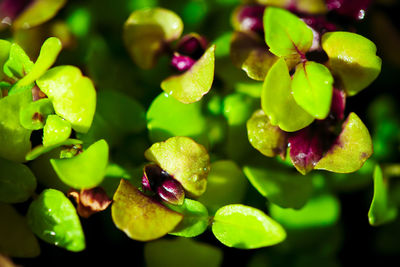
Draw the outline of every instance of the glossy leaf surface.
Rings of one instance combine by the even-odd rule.
[[[356,94],[372,83],[380,73],[382,61],[376,54],[376,45],[368,39],[358,34],[347,32],[333,32],[331,33],[327,33],[322,36],[322,47],[329,57],[329,67],[334,75],[338,75],[340,78],[348,95],[351,96]]]
[[[125,45],[133,61],[139,66],[144,69],[152,68],[156,63],[159,54],[163,52],[164,46],[164,42],[170,42],[179,38],[183,30],[183,23],[179,16],[173,12],[169,10],[161,8],[149,8],[145,9],[139,10],[133,12],[125,23],[123,36],[124,38]]]
[[[208,212],[207,209],[201,202],[185,198],[184,202],[181,206],[173,205],[168,205],[169,208],[173,210],[182,214],[184,219],[177,225],[173,231],[168,234],[185,237],[194,237],[199,235],[203,233],[207,229],[209,222]]]
[[[35,177],[31,171],[25,164],[17,163],[0,158],[0,202],[11,203],[17,203],[26,201],[30,197],[31,197],[35,190],[37,185]]]
[[[287,137],[285,132],[278,127],[271,124],[268,117],[263,110],[257,110],[247,122],[247,132],[249,141],[252,146],[264,155],[269,157],[273,157],[277,155],[283,155],[286,153],[287,141]]]
[[[172,96],[179,101],[186,104],[192,103],[200,100],[204,95],[208,93],[211,88],[214,78],[215,56],[215,45],[210,46],[202,56],[190,69],[183,73],[179,75],[173,75],[162,81],[161,88],[168,94]]]
[[[251,249],[274,245],[283,241],[286,237],[286,233],[282,226],[261,211],[257,209],[239,204],[235,204],[222,207],[216,212],[212,226],[212,231],[218,240],[228,247],[232,247],[246,249]]]
[[[43,44],[41,48],[40,53],[37,59],[30,72],[20,80],[18,82],[18,86],[26,86],[32,83],[37,79],[41,77],[54,63],[56,61],[57,57],[61,50],[62,46],[61,42],[58,38],[54,37],[49,37]]]
[[[66,184],[77,189],[85,189],[92,188],[100,184],[103,180],[108,162],[109,149],[107,144],[104,140],[100,140],[93,144],[85,151],[74,157],[66,159],[51,159],[50,161],[59,178]]]
[[[210,170],[210,159],[206,150],[203,146],[198,144],[191,139],[186,137],[172,137],[165,141],[153,144],[149,149],[145,151],[145,157],[150,161],[154,162],[180,182],[186,191],[191,195],[197,197],[203,194],[206,189],[207,181],[207,177]]]
[[[333,91],[333,78],[329,70],[324,65],[311,61],[309,61],[297,66],[292,82],[292,88],[293,96],[297,104],[314,117],[318,119],[325,119],[330,111]]]
[[[24,50],[17,44],[16,43],[12,43],[10,48],[8,60],[4,63],[3,69],[4,73],[9,77],[15,80],[17,80],[23,77],[28,73],[30,72],[34,64],[26,54]]]
[[[207,188],[205,193],[197,200],[202,203],[209,209],[210,213],[214,214],[220,207],[230,204],[241,203],[245,195],[247,189],[248,183],[245,176],[235,162],[230,160],[221,160],[212,162],[210,172],[207,179]]]
[[[371,138],[367,128],[355,113],[350,113],[342,127],[343,128],[341,133],[332,147],[315,166],[315,169],[321,169],[341,173],[348,173],[353,172],[361,168],[364,163],[372,154],[373,150]]]
[[[397,209],[389,199],[388,188],[388,182],[390,181],[384,179],[381,167],[378,165],[376,165],[373,173],[374,185],[374,193],[371,205],[368,213],[369,223],[374,226],[378,226],[392,221],[397,217]]]
[[[324,227],[331,226],[335,224],[339,218],[340,210],[340,203],[338,199],[332,195],[326,194],[322,194],[314,197],[310,199],[306,205],[300,210],[286,209],[280,207],[275,205],[271,204],[270,209],[270,213],[272,218],[273,218],[283,225],[287,229],[301,229],[317,227]]]
[[[170,240],[164,239],[146,243],[144,247],[144,255],[146,263],[148,267],[161,267],[168,266],[185,267],[189,266],[194,267],[202,267],[206,266],[211,267],[217,267],[221,265],[223,257],[222,251],[218,248],[206,243],[198,242],[192,239],[184,238],[175,238],[177,239]],[[179,260],[176,259],[177,255],[179,255]]]
[[[294,99],[291,92],[291,83],[292,83],[287,65],[283,59],[279,59],[272,67],[268,73],[263,85],[261,100],[262,109],[269,118],[272,125],[276,125],[280,128],[285,131],[291,132],[299,130],[311,124],[314,118],[299,106]]]
[[[55,144],[51,146],[47,146],[39,145],[35,147],[29,152],[26,154],[25,159],[26,160],[28,161],[33,160],[42,155],[58,147],[63,146],[67,146],[83,144],[81,140],[73,139],[68,139],[64,141],[65,142]]]
[[[49,115],[47,118],[46,123],[43,130],[43,146],[48,147],[48,146],[52,146],[63,143],[64,142],[70,137],[72,129],[71,128],[71,124],[57,115]]]
[[[83,231],[77,214],[75,208],[68,198],[60,191],[53,189],[46,189],[41,193],[37,199],[32,202],[29,208],[27,216],[29,225],[31,229],[38,237],[47,242],[74,252],[85,250],[85,240]]]
[[[1,254],[4,254],[13,257],[37,257],[40,253],[40,249],[38,241],[29,228],[26,221],[26,218],[20,215],[11,205],[5,204],[0,202],[0,250]]]
[[[96,92],[93,83],[89,78],[82,76],[81,72],[77,67],[71,66],[58,66],[47,71],[37,82],[37,84],[53,103],[54,109],[57,114],[71,123],[73,129],[83,133],[87,132],[91,126],[96,106]]]
[[[249,165],[244,167],[243,170],[252,185],[256,188],[259,193],[268,199],[268,200],[277,205],[284,208],[291,208],[298,209],[304,206],[305,204],[311,196],[313,190],[312,177],[308,176],[304,176],[297,173],[290,169],[283,169],[285,168],[277,169],[254,166]]]
[[[268,7],[265,11],[263,20],[264,22],[265,40],[272,53],[280,57],[284,57],[291,60],[299,60],[311,47],[313,39],[313,34],[311,29],[298,17],[286,10],[274,7]]]
[[[8,96],[0,99],[0,145],[0,157],[14,161],[19,162],[25,161],[25,155],[30,151],[31,147],[30,137],[31,131],[24,128],[20,123],[20,111],[24,108],[32,101],[32,95],[30,91],[26,91]]]
[[[161,237],[171,231],[182,221],[183,217],[181,214],[169,209],[142,193],[128,182],[122,179],[118,188],[113,198],[112,211],[112,218],[117,228],[125,232],[132,239],[140,241],[149,241]]]

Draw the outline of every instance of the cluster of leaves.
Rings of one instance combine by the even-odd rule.
[[[144,253],[148,266],[174,266],[176,251],[180,251],[182,264],[219,265],[223,258],[219,248],[186,238],[201,236],[208,228],[220,242],[229,247],[252,249],[282,244],[277,253],[283,255],[285,249],[306,249],[339,231],[340,204],[335,192],[364,186],[374,177],[374,195],[368,216],[371,226],[393,221],[398,212],[387,186],[387,177],[399,175],[398,165],[376,164],[387,159],[386,139],[399,143],[399,136],[392,134],[400,127],[393,110],[376,116],[374,129],[381,129],[372,139],[360,117],[351,111],[345,119],[346,98],[357,95],[377,78],[381,69],[381,60],[376,54],[376,46],[368,39],[355,33],[336,30],[339,26],[326,20],[326,12],[361,20],[370,1],[246,1],[246,5],[229,4],[223,24],[231,22],[234,31],[218,32],[218,27],[211,27],[207,37],[197,33],[195,25],[206,22],[207,13],[218,16],[192,0],[183,9],[181,16],[168,9],[157,7],[157,1],[131,1],[133,12],[129,15],[124,5],[125,23],[116,17],[118,6],[109,16],[117,22],[109,35],[123,31],[123,44],[116,44],[116,50],[126,49],[119,58],[112,54],[113,44],[93,29],[95,23],[101,24],[103,12],[95,5],[72,5],[65,22],[49,21],[67,1],[5,1],[0,4],[0,16],[12,30],[12,38],[0,42],[0,218],[0,253],[13,257],[35,257],[41,252],[37,238],[73,252],[83,251],[86,245],[80,217],[86,218],[111,206],[111,217],[116,227],[136,241],[152,241],[168,234],[179,237],[146,243]],[[329,259],[337,249],[326,246],[317,252]],[[373,143],[384,146],[371,159]],[[21,203],[29,208],[23,215],[15,208]],[[60,62],[76,62],[80,68],[70,65],[59,65]],[[96,18],[88,11],[92,8],[98,13]],[[221,2],[217,14],[227,6]],[[184,34],[184,21],[190,31]]]

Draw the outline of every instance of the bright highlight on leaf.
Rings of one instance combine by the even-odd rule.
[[[269,47],[271,52],[276,55],[292,61],[294,60],[299,62],[300,60],[311,47],[313,40],[313,34],[311,29],[299,18],[286,10],[274,7],[267,7],[265,11],[263,20],[264,24],[265,38],[266,43]]]
[[[212,226],[212,231],[216,238],[226,246],[245,249],[251,249],[274,245],[283,241],[286,237],[286,233],[282,226],[261,211],[257,209],[239,204],[235,204],[222,207],[216,212]]]
[[[83,133],[87,132],[91,126],[96,106],[96,92],[92,81],[88,78],[83,76],[81,72],[77,67],[71,66],[58,66],[47,71],[41,78],[37,80],[37,84],[53,103],[54,109],[57,114],[71,123],[73,129]]]
[[[68,139],[71,134],[72,129],[71,128],[71,124],[57,115],[49,115],[47,118],[46,123],[43,130],[43,146],[47,147],[50,146],[54,146],[58,144],[60,144],[64,142]]]
[[[323,65],[312,61],[308,61],[298,65],[292,81],[292,88],[293,96],[297,104],[314,117],[318,119],[325,119],[330,111],[333,89],[333,78],[329,70]]]
[[[210,170],[210,159],[206,150],[202,145],[198,144],[188,137],[172,137],[165,141],[153,144],[149,149],[145,151],[145,157],[158,165],[175,179],[179,181],[186,191],[191,195],[198,197],[203,194],[206,189],[207,181],[207,176]]]
[[[284,131],[293,132],[301,129],[311,124],[314,118],[300,107],[293,98],[291,91],[291,86],[292,82],[289,73],[289,71],[284,59],[281,58],[274,64],[268,73],[263,85],[263,88],[261,98],[261,106],[265,113],[269,118],[272,125],[276,125]]]
[[[140,241],[148,241],[159,238],[171,231],[182,221],[183,215],[169,209],[142,193],[128,182],[122,179],[118,188],[113,198],[112,210],[112,218],[117,228],[125,232],[132,239]]]
[[[174,75],[163,80],[161,84],[161,88],[168,94],[172,96],[181,102],[187,104],[195,102],[200,100],[204,95],[208,93],[211,88],[213,81],[214,77],[215,57],[215,45],[213,45],[207,49],[203,55],[190,69],[179,75]]]
[[[376,54],[376,45],[368,39],[358,34],[347,32],[330,32],[332,33],[327,33],[322,36],[322,47],[329,57],[329,67],[334,75],[338,75],[343,83],[346,93],[350,96],[355,95],[373,82],[380,73],[382,61]]]
[[[103,180],[108,162],[109,149],[107,144],[104,140],[100,140],[91,145],[88,149],[74,157],[66,159],[51,159],[50,161],[59,178],[66,184],[76,189],[90,189],[100,184]]]
[[[368,217],[370,225],[377,226],[393,221],[397,217],[397,213],[398,213],[397,209],[394,205],[389,198],[388,189],[388,185],[389,181],[383,175],[381,167],[378,165],[376,165],[373,173],[374,185],[374,193],[371,205],[368,213]]]

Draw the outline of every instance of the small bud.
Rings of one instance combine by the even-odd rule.
[[[105,210],[111,203],[111,202],[103,188],[99,187],[89,189],[82,189],[80,192],[73,190],[68,193],[68,195],[73,197],[77,204],[77,211],[80,216],[84,218],[87,218],[93,214]]]
[[[171,61],[171,65],[177,70],[181,72],[183,72],[191,68],[192,66],[196,61],[189,57],[190,56],[185,56],[181,55],[178,53],[174,53],[173,57]]]
[[[203,37],[197,34],[193,33],[186,35],[182,37],[177,46],[177,50],[176,51],[180,54],[184,55],[196,60],[200,58],[204,53],[208,45],[208,44],[207,40]]]
[[[165,201],[174,205],[182,205],[185,197],[184,189],[183,188],[179,182],[173,179],[168,179],[163,182],[157,189],[157,193],[160,198]]]
[[[254,5],[256,6],[245,6],[239,11],[238,16],[238,20],[241,26],[241,29],[247,31],[245,30],[256,32],[262,34],[263,34],[264,30],[263,25],[263,16],[265,8],[265,6],[260,6]]]

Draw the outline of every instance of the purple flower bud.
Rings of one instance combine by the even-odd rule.
[[[263,16],[265,8],[265,6],[261,6],[255,5],[253,6],[245,6],[239,11],[238,16],[238,20],[241,26],[242,31],[243,30],[247,30],[256,32],[262,34],[264,33],[263,22]]]
[[[158,188],[157,186],[157,193],[160,198],[165,201],[172,204],[177,205],[182,205],[185,197],[184,189],[183,188],[179,182],[173,179],[168,179],[163,182]]]
[[[359,20],[363,19],[368,8],[371,3],[371,0],[326,0],[326,5],[328,9],[328,10],[332,10],[336,12],[341,15],[353,18],[354,19]]]
[[[333,119],[338,120],[343,120],[344,118],[344,114],[346,97],[345,92],[337,89],[334,89],[333,92],[331,108],[330,113],[333,117]]]
[[[207,40],[203,37],[197,34],[193,33],[186,35],[182,37],[177,46],[177,50],[176,51],[180,54],[190,57],[196,60],[200,58],[204,53],[208,45],[208,44]]]
[[[16,18],[33,0],[5,0],[0,3],[0,20],[2,20],[2,23],[6,23],[5,19],[8,17],[8,19],[12,20]]]
[[[157,186],[165,179],[170,176],[165,176],[164,172],[158,165],[154,164],[149,164],[144,167],[144,173],[142,179],[142,183],[143,189],[154,192]]]
[[[174,54],[171,61],[171,65],[172,65],[174,69],[178,70],[179,72],[183,72],[191,68],[196,61],[190,57],[181,55],[178,53],[174,53]]]

